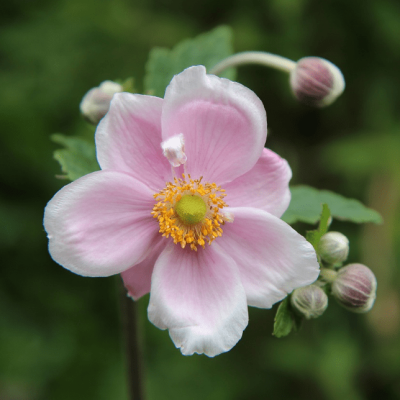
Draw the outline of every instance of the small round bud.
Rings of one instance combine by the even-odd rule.
[[[294,310],[295,310],[307,319],[316,318],[322,315],[326,309],[328,305],[328,298],[326,294],[320,287],[313,285],[302,287],[294,290],[291,296],[291,304]]]
[[[346,236],[339,232],[332,231],[327,233],[321,237],[318,248],[319,255],[321,256],[322,260],[330,264],[334,264],[343,262],[347,259],[349,251],[349,241]]]
[[[376,296],[377,281],[372,271],[364,265],[360,264],[350,264],[339,270],[336,280],[332,284],[332,293],[340,305],[353,312],[360,313],[368,312],[373,306]]]
[[[91,123],[96,124],[104,117],[108,110],[110,105],[111,100],[114,94],[123,91],[123,87],[119,84],[111,81],[103,81],[99,87],[93,88],[86,93],[82,100],[80,104],[80,110],[83,116]]]
[[[327,60],[317,57],[305,57],[298,61],[295,68],[290,75],[290,83],[295,96],[298,100],[311,106],[322,107],[329,105],[334,102],[339,95],[344,91],[345,83],[343,75],[339,69],[333,64]]]

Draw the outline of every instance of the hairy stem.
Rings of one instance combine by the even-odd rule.
[[[289,73],[296,67],[296,62],[286,58],[280,56],[265,52],[241,52],[233,55],[225,59],[212,68],[208,73],[217,75],[224,71],[225,69],[242,65],[253,64],[263,65],[266,66],[281,70],[285,72]]]

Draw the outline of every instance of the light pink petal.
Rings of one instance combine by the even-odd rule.
[[[141,262],[121,273],[125,288],[127,289],[129,296],[136,300],[137,300],[144,295],[150,292],[151,284],[151,279],[155,263],[162,251],[170,240],[160,235],[155,241],[154,245],[150,250],[149,255]]]
[[[161,147],[161,112],[163,100],[156,97],[126,93],[116,93],[112,99],[109,111],[99,124],[95,136],[98,162],[101,168],[127,172],[152,189],[158,191],[165,187],[165,182],[172,180],[171,167],[168,161],[163,155]]]
[[[124,173],[112,171],[99,171],[87,175],[62,188],[50,201],[45,209],[44,224],[49,240],[49,251],[53,259],[67,269],[75,273],[86,276],[107,276],[119,273],[144,259],[154,241],[159,235],[157,221],[153,219],[151,213],[154,202],[150,189],[132,177]]]
[[[204,177],[206,181],[222,184],[228,182],[245,173],[253,167],[260,156],[266,140],[267,127],[265,110],[261,101],[251,90],[238,83],[211,75],[207,75],[204,66],[195,66],[187,69],[174,77],[166,90],[162,115],[162,130],[163,140],[182,133],[185,141],[185,152],[187,157],[186,170],[195,178]]]
[[[269,149],[264,149],[262,155],[259,159],[254,167],[248,172],[223,186],[226,191],[227,196],[225,200],[228,205],[232,207],[252,207],[261,209],[270,213],[278,217],[281,217],[290,203],[291,195],[288,184],[292,176],[291,170],[286,160],[285,160]]]
[[[278,218],[264,211],[253,208],[234,208],[229,210],[234,216],[234,222],[223,225],[223,234],[216,241],[236,262],[239,268],[242,283],[245,289],[248,305],[264,308],[269,308],[275,303],[281,300],[295,288],[310,284],[317,279],[319,272],[319,266],[314,249],[310,243],[287,224]]]
[[[245,292],[241,283],[235,262],[216,246],[201,248],[196,252],[187,248],[183,249],[178,245],[170,244],[161,254],[156,263],[153,274],[148,311],[149,318],[152,323],[161,329],[169,329],[171,338],[184,355],[190,355],[194,353],[204,353],[211,357],[229,350],[238,342],[248,322],[248,316]]]

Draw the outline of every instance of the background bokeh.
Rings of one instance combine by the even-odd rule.
[[[311,109],[296,103],[290,92],[287,75],[257,66],[240,67],[237,80],[253,89],[263,101],[268,114],[269,132],[268,146],[288,159],[294,171],[293,181],[331,190],[360,200],[381,212],[385,220],[382,226],[362,225],[333,221],[332,229],[347,234],[351,242],[350,262],[361,261],[374,271],[378,279],[378,297],[373,311],[367,315],[352,315],[331,302],[326,314],[318,320],[305,323],[301,333],[278,340],[271,335],[275,310],[250,309],[250,323],[242,339],[234,349],[213,359],[202,356],[183,357],[174,347],[167,333],[152,326],[146,317],[147,296],[139,301],[145,371],[145,385],[149,399],[231,399],[292,399],[323,400],[400,399],[400,393],[399,203],[400,195],[400,95],[400,3],[396,0],[367,1],[271,0],[204,0],[200,2],[161,0],[10,0],[0,5],[0,179],[2,188],[0,202],[0,242],[2,270],[0,281],[0,400],[127,400],[125,364],[118,303],[118,278],[82,278],[67,271],[52,261],[47,252],[47,240],[42,224],[43,209],[46,203],[65,182],[54,177],[61,172],[51,153],[58,147],[48,139],[53,132],[75,134],[85,127],[77,109],[85,91],[107,79],[134,77],[138,91],[142,90],[145,62],[152,46],[170,46],[223,23],[233,27],[235,51],[262,50],[280,54],[295,60],[310,54],[327,58],[342,69],[348,85],[344,94],[334,105],[325,109]],[[311,226],[297,225],[303,234]]]

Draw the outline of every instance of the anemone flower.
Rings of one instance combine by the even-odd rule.
[[[290,201],[289,183],[291,171],[286,161],[273,152],[264,148],[267,130],[266,115],[262,102],[252,91],[238,83],[207,74],[203,66],[194,66],[175,76],[167,88],[164,99],[144,95],[120,93],[114,95],[109,111],[99,124],[95,136],[98,162],[102,170],[84,176],[61,189],[48,204],[45,211],[44,223],[49,239],[49,251],[55,261],[76,274],[101,277],[121,274],[129,294],[135,300],[150,291],[148,314],[151,323],[162,329],[168,329],[174,344],[186,355],[197,353],[213,356],[229,350],[238,342],[248,322],[248,305],[268,309],[296,288],[310,284],[318,278],[319,268],[313,247],[300,235],[280,219]]]

